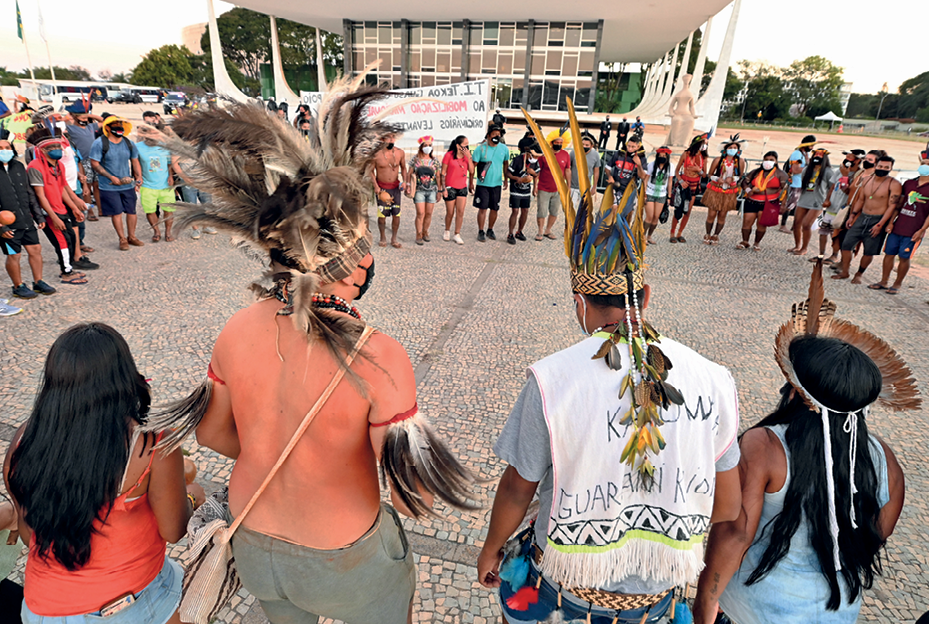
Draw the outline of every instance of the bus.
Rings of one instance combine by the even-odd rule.
[[[129,90],[135,97],[137,102],[152,103],[158,103],[162,101],[165,93],[163,89],[152,87],[142,87],[134,86],[129,88]]]
[[[86,94],[90,94],[92,101],[106,101],[110,98],[109,91],[118,85],[106,82],[72,81],[57,80],[53,82],[49,79],[19,79],[20,91],[25,97],[51,103],[55,94],[61,95],[61,102],[68,102],[79,100]]]

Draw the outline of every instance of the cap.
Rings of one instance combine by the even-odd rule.
[[[852,149],[854,150],[842,151],[843,155],[847,155],[856,157],[858,159],[864,158],[866,154],[865,150],[861,149]]]

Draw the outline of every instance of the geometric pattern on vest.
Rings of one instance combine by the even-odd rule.
[[[548,537],[557,545],[604,546],[618,542],[629,530],[638,530],[661,534],[673,540],[684,542],[688,541],[695,535],[703,534],[708,530],[709,518],[701,515],[677,515],[660,508],[642,504],[629,506],[617,520],[590,520],[571,523],[557,523]]]

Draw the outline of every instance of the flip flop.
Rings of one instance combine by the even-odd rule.
[[[153,235],[151,240],[153,244],[154,243],[160,242],[161,238],[161,235],[156,233],[156,234]]]
[[[539,242],[543,241],[543,236],[541,235],[536,235],[534,239],[534,240]]]
[[[547,233],[543,236],[552,240],[557,240],[557,237],[554,235],[550,233]]]
[[[393,242],[392,241],[391,246],[397,249],[401,249],[402,248],[402,244],[398,242]]]
[[[897,295],[898,293],[898,289],[893,287],[891,287],[886,289],[886,294],[891,295]]]
[[[88,280],[84,277],[73,276],[69,278],[61,278],[61,283],[65,284],[78,285],[83,285],[88,283]]]
[[[868,286],[868,288],[872,290],[887,290],[887,287],[879,283],[874,283]]]
[[[166,236],[165,238],[166,242],[173,242],[177,239],[173,236]]]
[[[385,247],[387,246],[387,242],[385,241],[380,241],[378,244],[379,247]]]

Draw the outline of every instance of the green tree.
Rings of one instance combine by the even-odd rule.
[[[744,117],[755,119],[759,118],[769,120],[788,116],[790,104],[785,94],[781,68],[762,62],[751,62],[743,60],[738,63],[738,75],[746,86],[745,100],[739,112],[741,117],[744,110]]]
[[[77,65],[74,65],[69,68],[54,66],[56,80],[89,81],[91,77],[90,73],[87,69]],[[35,67],[33,70],[36,79],[51,79],[51,72],[48,67]],[[27,68],[18,73],[20,78],[31,78],[30,72]]]
[[[190,57],[192,72],[191,85],[206,92],[214,92],[215,88],[212,59],[209,54]],[[249,96],[260,96],[260,82],[245,76],[229,59],[225,58],[225,67],[234,85]]]
[[[270,21],[268,16],[242,7],[237,7],[220,16],[217,21],[224,59],[228,59],[248,77],[260,81],[260,66],[271,59],[270,42]],[[209,55],[211,49],[208,26],[201,38],[201,47],[205,54]]]
[[[148,52],[132,72],[133,81],[138,85],[169,88],[192,84],[193,72],[190,61],[191,54],[186,47],[169,44]]]
[[[896,116],[908,118],[918,117],[918,112],[929,107],[929,70],[902,82],[898,90],[900,100],[897,106]]]
[[[825,102],[838,101],[843,81],[843,69],[834,65],[827,59],[821,56],[810,56],[805,59],[794,61],[789,67],[784,69],[783,76],[789,85],[789,91],[792,95],[793,103],[796,107],[797,116],[808,116],[808,110],[815,102],[819,107]]]
[[[277,19],[277,25],[283,66],[304,66],[316,64],[316,45],[315,40],[317,31],[314,27],[284,19]],[[343,59],[343,40],[342,36],[324,32],[322,45],[323,53],[323,61],[325,65],[341,66]]]
[[[0,69],[0,85],[7,86],[17,86],[19,83],[19,76],[14,72],[9,72],[4,65]]]
[[[113,74],[111,78],[111,82],[124,83],[131,83],[131,72],[118,72],[120,73]]]

